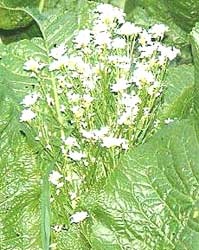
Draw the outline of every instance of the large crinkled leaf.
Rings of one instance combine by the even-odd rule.
[[[40,213],[38,212],[40,208],[39,200],[40,192],[40,179],[41,172],[37,165],[33,149],[26,143],[25,139],[20,132],[22,128],[17,116],[18,109],[16,107],[15,101],[13,101],[14,97],[11,92],[8,98],[1,88],[0,105],[0,142],[1,140],[0,149],[0,198],[0,239],[1,237],[0,245],[0,249],[5,250],[11,250],[32,249],[39,250],[41,245],[40,228]]]
[[[60,8],[65,9],[74,9],[78,3],[79,2],[81,1],[75,0],[66,0],[68,1],[62,0],[46,0],[44,4],[44,11],[48,11],[50,9]]]
[[[40,3],[44,2],[40,0],[28,1],[30,0],[1,0],[0,5],[0,29],[11,30],[9,29],[14,29],[27,26],[31,21],[33,19],[28,15],[21,9],[21,10],[18,8],[28,7],[35,7],[39,8]]]
[[[130,152],[122,161],[120,165],[107,180],[104,188],[98,188],[86,198],[82,208],[89,210],[90,218],[84,223],[82,231],[91,245],[90,249],[101,250],[119,250],[123,249],[144,250],[197,250],[199,246],[199,159],[198,155],[199,147],[197,128],[191,120],[184,120],[165,127],[158,133],[147,143]]]
[[[195,23],[198,21],[199,17],[199,11],[198,13],[199,5],[199,1],[195,0],[189,0],[177,1],[169,0],[164,3],[166,4],[175,23],[181,27],[184,30],[188,32],[190,32]]]
[[[125,9],[127,12],[131,12],[130,7],[135,6],[139,6],[147,11],[150,15],[154,15],[155,17],[166,21],[166,22],[170,20],[171,21],[176,25],[180,27],[187,32],[190,32],[195,23],[198,21],[199,15],[198,11],[199,5],[198,1],[192,0],[176,1],[170,0],[166,1],[162,0],[143,0],[135,1],[127,0],[125,5]]]
[[[30,78],[30,74],[23,70],[24,63],[31,58],[41,59],[40,60],[45,63],[49,63],[49,54],[54,45],[66,42],[70,39],[75,29],[78,27],[77,22],[76,15],[63,10],[51,13],[51,15],[40,15],[39,12],[28,9],[25,11],[35,19],[41,31],[43,37],[35,38],[31,40],[25,40],[5,46],[6,45],[0,45],[0,53],[1,57],[0,64],[0,72],[1,76],[0,83],[0,87],[4,92],[4,99],[9,99],[8,104],[9,108],[12,102],[16,107],[16,109],[19,109],[19,104],[26,93],[36,89],[38,85],[38,81],[33,78]],[[20,197],[24,199],[24,201],[33,199],[38,201],[41,199],[40,209],[34,205],[33,210],[40,219],[40,225],[35,223],[37,233],[42,240],[43,249],[49,249],[50,241],[50,232],[49,207],[50,197],[48,180],[49,170],[52,166],[54,160],[47,164],[44,158],[38,160],[39,165],[37,170],[40,175],[38,178],[39,182],[43,177],[43,184],[41,188],[42,192],[37,195],[32,193],[24,186],[23,192]],[[26,216],[18,212],[21,211],[26,210],[26,203],[21,203],[16,201],[16,206],[13,205],[7,214],[8,217],[13,218],[12,213],[16,214],[20,217],[16,220],[18,224],[27,222],[27,217],[33,217],[28,211]],[[2,122],[2,131],[6,131],[7,126],[6,122],[10,121],[11,126],[15,124],[16,133],[20,139],[20,134],[30,137],[26,133],[26,131],[19,122],[19,112],[15,110],[14,115],[17,122],[13,123],[8,116],[5,122]],[[11,234],[7,233],[4,236],[4,242],[12,242],[12,245],[3,244],[1,249],[5,250],[10,249],[16,250],[19,249],[18,239]],[[53,73],[52,75],[44,75],[41,80],[43,84],[50,84],[54,79]],[[20,246],[24,249],[38,249],[38,248],[30,245],[31,241],[27,238],[28,245],[24,245],[22,241]],[[28,159],[27,151],[23,148],[19,140],[13,139],[9,141],[15,142],[19,147],[21,146],[22,153],[26,154]],[[20,236],[26,237],[26,228],[22,226],[20,228]],[[15,224],[10,223],[6,225],[8,231],[15,230]],[[24,165],[16,158],[16,166],[20,166],[17,170],[20,174],[20,169]],[[20,159],[22,156],[21,152],[17,151],[16,153]],[[9,127],[9,138],[12,137],[12,131]],[[14,175],[11,164],[10,165],[10,172]],[[41,247],[41,243],[37,241],[37,246]],[[38,184],[37,187],[33,188],[35,191],[39,188]],[[8,143],[4,142],[5,146],[9,147]],[[36,148],[33,143],[30,148]],[[21,181],[16,175],[16,181]],[[5,185],[5,181],[2,179],[2,185]],[[27,185],[31,183],[31,178],[29,183],[27,179]],[[5,156],[4,162],[6,162],[7,156]],[[35,150],[33,154],[36,158]],[[33,240],[37,238],[35,233],[35,237]],[[23,159],[26,160],[25,155]],[[40,226],[41,228],[41,235],[40,232]]]
[[[194,82],[194,66],[192,65],[180,65],[176,67],[170,67],[168,70],[167,75],[165,81],[166,89],[165,91],[163,104],[161,109],[159,113],[159,117],[160,119],[173,118],[185,118],[191,114],[193,108],[193,104]]]
[[[47,0],[25,1],[20,0],[16,1],[9,0],[5,0],[0,3],[0,37],[3,43],[7,44],[21,40],[26,39],[31,39],[34,37],[38,37],[42,35],[37,25],[34,21],[34,19],[30,17],[30,15],[26,13],[25,8],[36,8],[46,14],[51,11],[56,9],[65,10],[69,10],[73,12],[77,11],[78,4],[83,1],[73,0],[67,0],[69,1],[61,0]]]
[[[0,195],[0,222],[1,234],[0,249],[5,250],[32,249],[39,250],[41,245],[40,228],[40,214],[38,213],[40,206],[39,202],[40,188],[40,172],[35,162],[34,155],[30,148],[23,140],[19,141],[19,139],[15,141],[12,147],[5,147],[0,150],[1,154],[0,167],[1,167],[0,184],[1,188]],[[1,140],[5,139],[1,137]]]

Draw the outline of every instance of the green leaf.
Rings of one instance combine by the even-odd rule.
[[[32,20],[32,18],[24,12],[22,8],[25,7],[29,6],[30,7],[39,7],[40,3],[44,2],[42,1],[44,0],[35,0],[30,2],[29,0],[6,0],[2,0],[0,4],[0,29],[11,30],[9,29],[14,29],[18,28],[25,27],[30,24],[30,23]]]
[[[164,101],[161,109],[159,113],[159,118],[161,119],[165,119],[169,117],[172,118],[176,118],[180,119],[182,118],[186,118],[191,114],[193,106],[194,81],[194,66],[192,65],[179,65],[181,66],[174,67],[170,67],[168,70],[167,75],[165,81],[166,88],[164,96]]]
[[[132,249],[145,250],[179,250],[196,250],[199,246],[199,161],[198,153],[199,146],[197,129],[192,121],[188,120],[184,120],[167,126],[160,131],[147,143],[138,147],[130,152],[122,161],[120,165],[107,180],[104,188],[98,189],[85,200],[81,208],[88,210],[91,218],[82,225],[82,231],[91,244],[91,249],[100,250]]]
[[[16,104],[13,100],[15,98],[12,94],[8,97],[1,91],[0,102],[0,141],[1,139],[0,152],[1,156],[0,163],[0,167],[1,171],[0,176],[0,222],[1,234],[0,249],[4,250],[11,249],[22,249],[26,250],[31,249],[39,250],[41,245],[39,224],[40,226],[40,213],[38,212],[40,207],[39,201],[40,191],[40,175],[41,173],[36,162],[34,150],[27,144],[24,136],[21,135],[22,127],[18,120]]]
[[[19,41],[25,39],[32,39],[32,38],[41,36],[40,30],[39,29],[35,22],[33,22],[27,27],[22,28],[13,30],[4,30],[0,31],[0,38],[3,44],[8,44],[10,43]]]
[[[198,13],[199,6],[199,2],[194,0],[190,0],[178,1],[169,0],[165,2],[171,15],[175,23],[181,27],[184,30],[188,32],[190,32],[193,27],[198,20],[199,18],[199,11]]]
[[[38,81],[34,78],[30,78],[30,73],[23,71],[23,66],[26,61],[31,58],[36,58],[45,63],[49,63],[49,54],[54,45],[69,41],[74,31],[78,26],[76,16],[76,15],[63,10],[54,11],[49,15],[44,14],[42,15],[36,10],[27,9],[26,12],[35,19],[41,31],[43,37],[35,38],[31,40],[22,40],[16,43],[13,43],[6,46],[1,44],[0,49],[1,60],[0,61],[0,72],[1,76],[0,85],[0,89],[4,91],[4,96],[7,100],[10,93],[10,99],[9,106],[12,102],[16,108],[15,115],[16,123],[10,122],[11,126],[14,126],[20,139],[19,131],[21,131],[23,135],[28,136],[29,144],[30,142],[29,137],[31,133],[27,134],[28,130],[23,127],[19,122],[19,104],[27,93],[38,88]],[[42,194],[40,193],[34,196],[38,203],[39,197],[41,194],[41,210],[34,206],[37,217],[41,218],[41,231],[39,230],[40,226],[36,222],[35,225],[39,239],[41,236],[41,241],[36,240],[37,242],[37,246],[41,246],[41,242],[42,240],[43,249],[49,249],[50,243],[50,212],[49,203],[50,193],[48,181],[49,172],[55,163],[55,160],[51,161],[52,164],[46,163],[46,157],[43,152],[39,152],[41,158],[38,158],[39,164],[38,163],[39,169],[37,169],[39,176],[39,181],[43,178]],[[11,241],[12,243],[8,249],[19,249],[14,247],[15,241],[18,242],[16,237],[5,233],[4,242]],[[50,76],[45,74],[41,80],[44,85],[53,84],[54,78],[53,74]],[[8,216],[12,213],[18,213],[18,209],[25,209],[24,203],[19,203],[19,205],[8,212]],[[25,186],[21,197],[24,201],[32,199],[27,189],[27,196]],[[36,157],[34,149],[40,150],[35,142],[30,145],[33,151],[33,156]],[[37,247],[29,246],[29,248],[21,243],[22,249],[40,249]],[[21,227],[20,231],[22,236],[25,237],[25,236],[24,227]],[[21,223],[26,219],[25,218],[18,218],[17,222]],[[2,132],[9,126],[3,123]],[[20,147],[21,143],[16,139],[16,146]],[[21,168],[23,165],[18,162],[18,158],[16,158],[16,165],[19,164]],[[21,147],[22,151],[25,155],[27,151]],[[21,152],[17,152],[19,158],[22,156]],[[6,242],[1,249],[6,249]],[[5,180],[2,180],[2,185],[5,185]],[[6,227],[11,231],[11,225]],[[8,156],[6,156],[3,163],[5,163]],[[31,242],[28,237],[26,242]],[[9,133],[13,133],[9,127]],[[20,169],[18,168],[18,174],[20,174]],[[5,145],[10,146],[5,141]],[[11,167],[10,171],[14,175]],[[36,237],[32,236],[35,241]],[[37,187],[41,188],[37,183]],[[16,175],[16,182],[18,179]],[[9,117],[5,120],[8,121]]]

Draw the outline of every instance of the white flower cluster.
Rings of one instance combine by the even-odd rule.
[[[87,26],[76,33],[72,41],[72,46],[63,43],[51,50],[49,54],[51,62],[48,66],[38,60],[32,58],[25,63],[24,70],[29,71],[37,75],[44,68],[53,74],[55,79],[55,85],[51,87],[47,84],[42,100],[46,100],[47,105],[59,119],[60,131],[68,126],[72,128],[58,134],[57,130],[51,134],[55,139],[60,138],[60,144],[62,155],[66,164],[73,166],[84,166],[80,172],[96,166],[96,160],[99,166],[104,166],[104,162],[111,164],[111,157],[119,158],[130,146],[136,144],[145,127],[157,128],[159,121],[155,119],[153,114],[156,105],[159,101],[164,89],[163,76],[168,64],[180,54],[179,50],[173,47],[166,47],[162,42],[168,29],[164,24],[156,24],[147,30],[125,20],[125,13],[120,9],[109,4],[99,4],[92,13],[92,17]],[[30,121],[38,116],[31,109],[40,97],[36,92],[24,97],[22,104],[26,109],[22,111],[20,121]],[[59,179],[63,177],[58,171],[53,171],[49,178],[50,182],[57,187],[63,186]],[[71,223],[77,223],[86,218],[87,214],[77,213],[71,217]],[[79,190],[70,190],[76,194]],[[164,122],[170,123],[170,120]]]
[[[32,106],[36,103],[40,96],[38,93],[33,92],[33,93],[30,94],[25,96],[22,102],[21,103],[26,109],[23,110],[21,115],[20,120],[22,122],[29,122],[36,117],[36,114],[31,110],[31,106]]]

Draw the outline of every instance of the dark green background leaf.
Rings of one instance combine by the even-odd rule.
[[[130,152],[106,182],[104,189],[99,189],[95,194],[95,202],[90,197],[86,198],[83,208],[88,210],[91,217],[89,222],[85,223],[83,231],[87,236],[93,249],[98,250],[135,249],[142,250],[196,250],[199,246],[199,165],[198,151],[199,147],[197,129],[190,119],[185,121],[177,122],[162,129],[157,135],[147,143]]]

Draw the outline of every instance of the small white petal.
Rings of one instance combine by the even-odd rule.
[[[20,118],[20,122],[28,122],[35,118],[36,116],[36,114],[30,109],[26,109],[24,110],[23,110]]]
[[[80,211],[82,212],[77,212],[70,217],[71,224],[72,223],[77,223],[81,222],[87,218],[88,217],[88,213],[84,211]]]
[[[57,185],[59,184],[59,179],[63,177],[63,175],[61,175],[58,171],[54,171],[54,169],[51,174],[49,176],[49,180],[52,184]]]
[[[84,153],[75,151],[71,151],[68,153],[68,157],[75,161],[80,161],[81,159],[86,157],[86,155]]]

